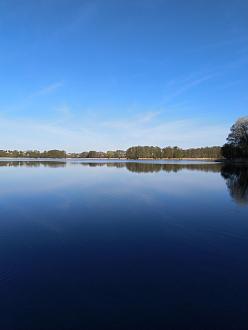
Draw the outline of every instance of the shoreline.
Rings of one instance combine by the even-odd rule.
[[[117,161],[168,161],[210,161],[215,162],[222,161],[224,160],[219,160],[215,158],[140,158],[136,159],[126,158],[79,158],[69,157],[63,158],[49,157],[45,158],[33,157],[0,157],[0,162],[3,161],[50,161],[54,160],[59,161],[65,161],[69,160],[72,161],[76,160],[85,161],[92,161],[90,160],[99,161],[112,161],[110,160]]]
[[[228,164],[247,164],[248,166],[248,159],[227,159],[205,158],[153,158],[140,158],[136,159],[124,158],[79,158],[73,157],[59,158],[54,158],[50,157],[46,158],[42,158],[36,157],[38,158],[26,157],[0,157],[0,162],[3,161],[62,161],[66,162],[68,160],[75,161],[73,160],[88,161],[92,161],[90,160],[99,161],[112,161],[110,160],[117,161],[164,161],[202,161],[219,163]]]

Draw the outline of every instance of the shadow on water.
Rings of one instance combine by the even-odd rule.
[[[68,165],[77,165],[89,167],[105,167],[124,168],[133,173],[155,173],[163,171],[176,173],[183,170],[208,172],[215,173],[220,173],[223,178],[224,178],[231,197],[236,202],[243,205],[248,204],[248,167],[246,166],[235,165],[216,163],[165,163],[121,161],[81,161],[69,162],[62,160],[14,160],[8,161],[0,161],[0,167],[43,167],[58,168],[65,167]]]

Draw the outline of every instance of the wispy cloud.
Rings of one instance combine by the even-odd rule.
[[[161,111],[151,111],[141,114],[140,114],[126,118],[122,118],[117,120],[111,120],[100,123],[101,126],[107,129],[127,129],[134,128],[138,126],[143,126],[151,124],[152,121],[161,114]]]
[[[150,111],[152,112],[148,112],[144,114],[143,114],[140,120],[141,123],[150,123],[154,118],[158,117],[161,113],[161,111]]]
[[[73,113],[70,107],[66,104],[59,106],[56,108],[55,109],[55,116],[56,114],[58,118],[58,122],[64,122],[72,118],[73,118]]]
[[[38,90],[32,94],[31,93],[31,97],[39,96],[43,95],[47,95],[54,92],[60,88],[64,86],[64,82],[63,80],[61,81],[55,82],[51,84],[45,86]]]
[[[201,75],[197,74],[194,78],[194,74],[190,74],[189,76],[182,79],[176,79],[169,81],[167,85],[166,86],[165,91],[164,102],[168,102],[190,90],[201,85],[202,84],[218,76],[219,73],[216,70],[216,72],[204,74],[205,75]]]

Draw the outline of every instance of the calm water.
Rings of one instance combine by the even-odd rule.
[[[7,330],[24,329],[129,329],[200,329],[248,329],[248,167],[229,167],[216,164],[177,162],[141,163],[107,162],[16,162],[0,161],[0,329]]]

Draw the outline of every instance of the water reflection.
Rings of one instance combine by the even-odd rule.
[[[208,172],[219,172],[220,168],[219,164],[174,164],[176,163],[168,164],[149,164],[127,163],[126,166],[129,171],[134,172],[142,173],[157,172],[162,171],[171,172],[175,172],[175,173],[182,170],[194,170]]]
[[[5,167],[49,167],[53,168],[70,166],[71,164],[89,167],[103,167],[126,168],[129,172],[142,173],[153,173],[162,171],[169,172],[177,172],[183,170],[192,170],[208,172],[220,172],[222,166],[218,163],[204,163],[200,164],[186,163],[156,163],[134,162],[126,162],[124,161],[120,162],[88,161],[89,162],[83,161],[84,162],[77,161],[67,162],[69,161],[51,160],[12,160],[10,161],[0,161],[0,166]]]
[[[12,160],[10,161],[6,160],[4,161],[0,161],[0,167],[42,167],[59,168],[69,166],[78,165],[88,167],[105,167],[124,168],[133,173],[155,173],[163,171],[168,172],[173,172],[175,173],[184,170],[209,172],[216,173],[220,173],[225,180],[231,197],[239,204],[248,204],[248,166],[229,165],[218,163],[160,163],[148,162],[104,161],[103,160],[97,161],[75,161],[53,160]]]
[[[248,167],[242,166],[238,166],[224,165],[221,169],[221,174],[226,181],[227,186],[230,194],[231,196],[237,203],[242,204],[248,204]]]
[[[191,163],[186,164],[180,163],[152,163],[130,162],[120,162],[106,163],[102,162],[98,163],[94,162],[93,163],[89,162],[84,162],[79,165],[85,166],[96,167],[100,166],[101,167],[105,166],[109,167],[122,168],[126,168],[128,171],[138,173],[153,173],[162,171],[169,172],[173,172],[175,173],[182,170],[192,170],[208,172],[213,172],[217,173],[221,171],[221,164],[219,163],[214,164],[214,163],[193,164]]]
[[[50,167],[54,168],[63,167],[67,166],[65,161],[32,161],[26,160],[28,161],[0,161],[0,167]]]

